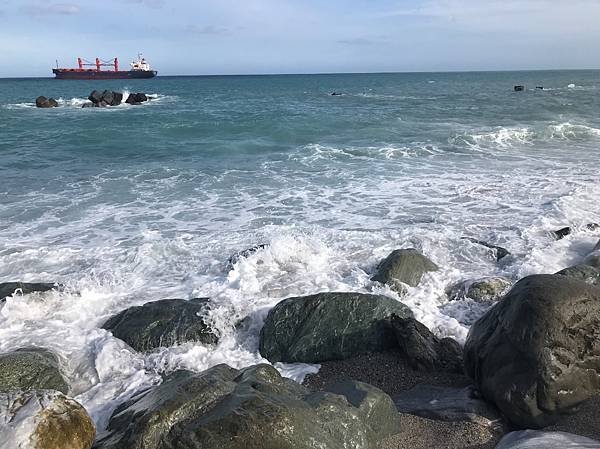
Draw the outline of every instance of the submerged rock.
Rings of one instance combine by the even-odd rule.
[[[462,353],[462,349],[459,343],[450,338],[439,339],[424,325],[412,317],[401,317],[396,315],[392,315],[391,320],[391,326],[395,334],[400,352],[401,356],[406,359],[411,367],[416,370],[429,371],[438,370],[456,373],[463,373]]]
[[[242,259],[246,258],[254,254],[263,249],[267,248],[269,246],[266,244],[259,244],[238,252],[237,252],[230,257],[227,262],[227,271],[231,271],[236,263],[238,263]]]
[[[323,361],[344,359],[360,354],[372,351],[382,351],[396,346],[395,338],[389,327],[389,319],[393,313],[402,317],[412,317],[412,313],[407,306],[389,297],[356,293],[321,293],[315,295],[285,299],[270,310],[260,334],[260,353],[271,362],[293,362],[316,363]]]
[[[571,227],[565,227],[555,231],[551,231],[551,233],[556,240],[560,240],[571,234],[573,231]],[[592,231],[596,230],[596,229],[600,228],[600,225],[596,223],[589,223],[585,225],[585,229]]]
[[[57,107],[59,106],[57,101],[53,98],[47,98],[43,96],[38,96],[35,101],[37,109],[38,108],[50,108]]]
[[[0,283],[0,302],[5,300],[7,297],[11,296],[15,293],[19,293],[24,295],[36,292],[44,292],[59,288],[60,286],[54,283],[36,283],[14,282],[9,282],[5,283]]]
[[[585,259],[583,260],[583,264],[586,265],[599,269],[600,269],[600,241],[598,241],[591,253],[587,255]]]
[[[522,427],[540,428],[553,423],[562,413],[570,411],[579,404],[600,392],[600,289],[565,276],[551,275],[533,275],[525,278],[518,282],[506,296],[471,327],[466,343],[464,353],[466,371],[485,398],[494,402],[503,413],[515,424]]]
[[[511,254],[508,250],[502,247],[480,240],[474,238],[466,237],[461,237],[461,239],[470,241],[472,243],[480,245],[488,248],[492,250],[492,254],[496,259],[498,261]]]
[[[556,275],[560,275],[584,282],[591,285],[600,286],[600,270],[591,266],[587,265],[579,265],[571,267],[562,270],[556,273]]]
[[[479,279],[462,281],[452,286],[447,290],[447,294],[450,300],[458,300],[471,299],[477,302],[491,302],[499,300],[510,288],[512,284],[510,280],[502,277],[488,277]]]
[[[400,249],[394,251],[378,265],[376,274],[370,280],[380,282],[389,286],[394,290],[400,293],[405,292],[404,284],[414,287],[420,283],[422,277],[425,273],[439,270],[439,267],[429,259],[415,249]]]
[[[394,400],[399,412],[411,414],[431,419],[454,422],[459,421],[473,422],[484,427],[503,428],[503,421],[497,408],[492,404],[482,399],[472,387],[460,388],[455,388],[420,384],[411,389],[396,396]]]
[[[58,358],[51,352],[43,349],[33,348],[21,349],[8,353],[0,354],[0,391],[15,390],[25,390],[40,389],[57,390],[66,394],[69,389],[68,383],[61,374],[59,367]]]
[[[197,298],[192,300],[176,299],[167,299],[147,303],[141,306],[132,307],[123,311],[109,319],[102,327],[111,331],[114,336],[122,340],[138,351],[148,351],[160,347],[166,347],[193,341],[209,344],[216,344],[218,340],[217,332],[207,323],[207,317],[209,310],[209,298]]]
[[[508,433],[498,444],[495,449],[600,449],[600,442],[592,439],[577,435],[561,432],[546,432],[531,430],[526,430]]]
[[[218,365],[198,375],[187,371],[178,371],[168,376],[162,384],[143,393],[118,407],[108,423],[108,435],[96,442],[97,449],[166,449],[178,447],[189,449],[312,449],[319,447],[330,449],[376,449],[378,440],[392,434],[398,427],[398,414],[390,397],[374,387],[356,382],[331,387],[331,392],[310,393],[308,389],[282,376],[270,365],[259,365],[239,371],[225,365]]]
[[[58,392],[49,390],[34,390],[30,391],[20,391],[0,392],[0,447],[4,449],[91,449],[95,436],[95,427],[91,418],[80,404]]]

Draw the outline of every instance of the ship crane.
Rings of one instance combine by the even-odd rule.
[[[104,61],[97,58],[95,60],[95,64],[80,57],[77,58],[79,71],[87,70],[84,68],[89,66],[93,67],[95,66],[97,71],[101,71],[101,67],[108,66],[114,67],[114,71],[118,73],[118,58],[115,57],[112,61]]]

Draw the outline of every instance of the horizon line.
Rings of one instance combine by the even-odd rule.
[[[335,72],[292,72],[244,73],[216,74],[176,74],[162,75],[158,74],[155,78],[186,77],[242,77],[279,76],[313,76],[336,75],[364,75],[409,74],[437,74],[460,73],[505,73],[528,72],[550,72],[573,71],[599,71],[600,67],[592,68],[571,68],[551,69],[547,68],[541,69],[480,69],[466,70],[462,69],[452,70],[428,71],[415,70],[413,71],[399,71]],[[0,76],[0,79],[56,79],[52,76]],[[85,82],[91,80],[81,80]]]

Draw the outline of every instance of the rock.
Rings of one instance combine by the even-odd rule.
[[[412,317],[401,317],[396,315],[392,315],[391,320],[391,326],[395,334],[400,352],[403,358],[405,358],[413,369],[427,371],[438,370],[456,373],[463,373],[462,353],[462,349],[459,343],[450,338],[439,339],[424,325]]]
[[[96,90],[95,90],[93,91],[92,91],[88,97],[88,98],[92,103],[96,105],[102,101],[102,93]]]
[[[55,99],[51,98],[47,98],[43,96],[40,96],[36,98],[36,107],[41,108],[49,108],[58,107],[58,103]]]
[[[178,371],[169,375],[162,384],[143,393],[118,407],[110,419],[106,435],[96,443],[96,449],[128,449],[133,448],[156,449],[179,448],[196,449],[312,449],[319,447],[330,449],[376,449],[378,440],[384,438],[398,426],[398,415],[390,397],[374,387],[359,383],[331,388],[349,395],[348,397],[328,392],[311,393],[299,384],[284,378],[270,365],[259,365],[239,371],[224,365],[218,365],[198,375],[187,371]]]
[[[122,93],[118,92],[112,92],[113,96],[113,100],[110,104],[112,105],[110,106],[117,106],[121,104],[122,103],[123,95]]]
[[[482,399],[473,387],[455,388],[421,384],[395,397],[394,401],[400,413],[407,413],[431,419],[451,422],[462,421],[475,423],[484,427],[497,428],[503,428],[503,423],[500,413],[494,405]]]
[[[44,292],[60,288],[59,284],[53,283],[36,283],[14,282],[8,282],[6,283],[0,283],[0,302],[4,301],[7,297],[11,296],[16,293],[25,295],[36,292]]]
[[[556,240],[560,240],[564,238],[572,233],[572,228],[570,227],[565,227],[555,231],[551,231],[551,233],[554,237]],[[596,229],[600,228],[600,224],[594,223],[589,223],[585,225],[585,229],[592,231],[596,230]]]
[[[69,385],[60,372],[58,360],[53,353],[43,349],[33,348],[24,348],[0,355],[0,391],[4,391],[17,389],[22,390],[42,389],[57,390],[66,394],[69,389]]]
[[[149,351],[159,347],[166,347],[193,341],[209,344],[215,344],[219,341],[217,334],[207,322],[207,315],[209,311],[209,298],[197,298],[192,300],[176,299],[168,299],[147,303],[141,306],[132,307],[123,311],[109,319],[102,327],[111,331],[114,336],[124,341],[134,349],[138,351]]]
[[[235,267],[233,266],[241,260],[248,257],[263,249],[267,248],[269,246],[266,244],[259,244],[241,251],[237,252],[230,257],[227,262],[227,268],[229,272]]]
[[[582,436],[561,432],[546,432],[531,430],[520,431],[512,432],[503,437],[495,449],[591,449],[600,449],[600,442]]]
[[[112,91],[106,90],[102,92],[101,97],[101,101],[105,102],[108,105],[112,105],[112,104],[114,100],[114,95]]]
[[[533,275],[525,278],[518,282],[507,295],[471,327],[464,350],[464,359],[466,371],[486,399],[493,401],[504,414],[517,426],[536,428],[544,427],[555,421],[562,413],[571,411],[577,405],[600,392],[600,289],[565,276],[551,275]]]
[[[403,304],[389,297],[356,293],[321,293],[315,295],[285,299],[270,310],[260,334],[260,353],[271,362],[294,362],[317,363],[322,361],[344,359],[366,352],[386,350],[396,345],[394,336],[389,327],[389,318],[394,313],[402,317],[412,316],[410,309]]]
[[[131,93],[126,100],[126,103],[134,105],[137,105],[142,103],[148,101],[148,97],[143,93]]]
[[[511,254],[508,250],[502,247],[495,245],[491,244],[487,242],[472,238],[468,237],[461,237],[461,239],[467,240],[471,242],[488,248],[492,250],[493,254],[497,261],[499,261],[505,257]]]
[[[91,418],[80,404],[58,392],[49,390],[20,391],[16,390],[8,392],[0,392],[0,448],[5,449],[91,449],[95,436],[95,427]]]
[[[510,288],[512,284],[510,280],[502,277],[488,277],[479,279],[462,281],[452,286],[447,290],[447,294],[450,300],[458,300],[471,299],[477,302],[491,302],[499,300]]]
[[[525,86],[521,85],[515,85],[514,87],[514,91],[518,92],[523,91],[525,90]]]
[[[418,285],[423,275],[427,272],[438,271],[438,266],[415,249],[400,249],[394,251],[378,265],[376,274],[370,280],[380,282],[389,286],[394,290],[400,293],[404,292],[404,284],[414,287]]]
[[[591,266],[587,265],[579,265],[571,267],[561,270],[555,274],[569,277],[586,283],[592,285],[600,286],[600,270]]]
[[[95,103],[85,103],[80,107],[84,108],[88,108],[96,106],[93,104]]]
[[[586,265],[596,268],[600,269],[600,241],[598,241],[591,253],[583,260],[583,264]]]

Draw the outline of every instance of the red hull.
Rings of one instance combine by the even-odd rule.
[[[66,69],[53,69],[56,79],[85,80],[96,80],[119,79],[146,79],[155,77],[157,75],[157,71],[143,71],[139,70],[121,71],[106,71],[88,70]]]

